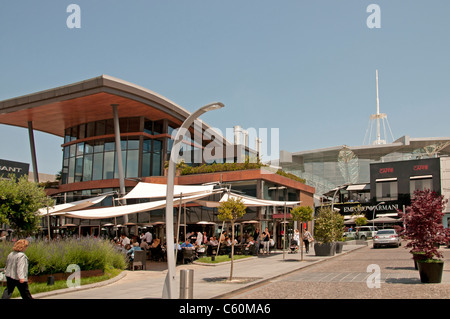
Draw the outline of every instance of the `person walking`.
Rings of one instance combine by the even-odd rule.
[[[7,281],[7,286],[2,295],[2,299],[10,299],[15,288],[17,287],[21,295],[22,299],[33,299],[29,290],[28,283],[28,257],[24,254],[29,244],[28,240],[22,239],[16,242],[13,247],[13,251],[8,255],[5,268],[5,274]]]
[[[265,252],[267,256],[269,255],[270,247],[270,234],[267,227],[265,228],[265,232],[263,232],[263,256]]]
[[[311,242],[313,238],[310,232],[306,229],[303,235],[303,240],[305,247],[306,253],[309,253],[310,243]]]

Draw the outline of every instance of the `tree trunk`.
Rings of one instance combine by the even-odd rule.
[[[233,268],[234,264],[233,265],[234,259],[234,226],[234,221],[231,221],[232,229],[232,237],[231,254],[231,262],[230,275],[230,279],[228,280],[232,281],[233,272]]]

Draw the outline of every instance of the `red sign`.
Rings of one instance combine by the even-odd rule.
[[[428,165],[417,165],[412,168],[416,171],[424,170],[428,170]]]
[[[394,168],[380,168],[379,173],[383,174],[388,173],[392,173],[394,172]]]

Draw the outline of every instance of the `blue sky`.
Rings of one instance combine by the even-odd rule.
[[[279,148],[291,152],[342,145],[362,146],[370,117],[376,110],[375,69],[379,70],[380,110],[386,113],[395,139],[407,134],[413,137],[449,137],[448,121],[450,114],[450,18],[450,2],[402,0],[390,1],[337,0],[307,1],[227,0],[117,1],[96,0],[42,1],[3,1],[0,11],[0,100],[11,98],[107,74],[147,88],[165,96],[190,111],[210,102],[221,101],[226,108],[203,115],[202,120],[224,132],[236,124],[246,128],[280,128]],[[0,125],[0,159],[31,162],[27,129]],[[62,139],[35,132],[39,172],[56,174],[61,168],[61,149]],[[81,29],[69,29],[66,24],[67,8],[73,2],[81,7]],[[377,3],[381,10],[381,29],[370,29],[367,25],[367,5]]]

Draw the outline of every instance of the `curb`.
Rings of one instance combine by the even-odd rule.
[[[33,298],[36,299],[43,298],[56,295],[59,295],[76,291],[80,291],[105,286],[116,282],[120,280],[125,277],[127,273],[126,271],[122,271],[120,274],[110,279],[103,281],[91,284],[81,286],[77,288],[73,288],[59,289],[47,292],[40,293],[33,295]]]

